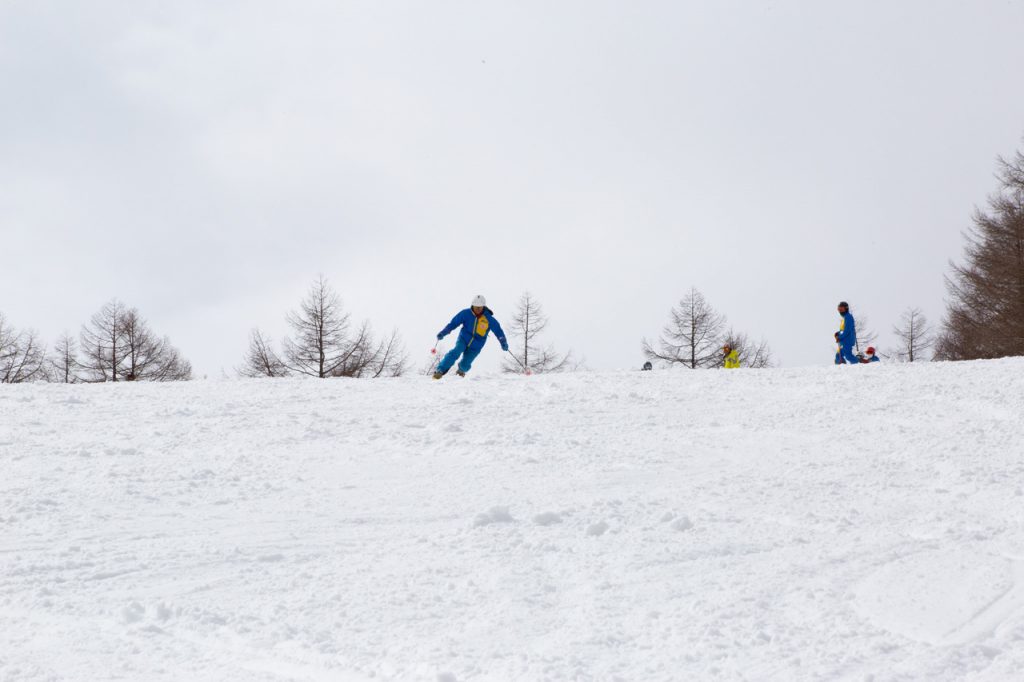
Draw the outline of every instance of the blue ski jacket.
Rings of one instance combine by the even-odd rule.
[[[849,312],[842,315],[842,320],[836,339],[840,346],[847,348],[853,347],[856,343],[856,330],[854,316]]]
[[[461,311],[454,316],[451,321],[437,336],[439,340],[443,338],[457,327],[462,327],[459,333],[458,341],[468,347],[482,347],[486,340],[489,332],[493,329],[504,351],[508,349],[507,339],[500,325],[489,308],[485,307],[482,313],[478,318],[469,307]]]

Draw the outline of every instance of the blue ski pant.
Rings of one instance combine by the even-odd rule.
[[[469,371],[473,362],[481,351],[484,344],[475,338],[470,343],[468,349],[466,343],[461,340],[457,341],[455,345],[443,358],[436,369],[442,373],[447,373],[459,358],[460,354],[462,357],[458,365],[458,369],[464,373]]]
[[[859,359],[855,355],[853,350],[854,346],[850,345],[851,346],[841,346],[839,352],[836,353],[835,364],[842,364],[844,360],[847,363],[855,365],[860,364]]]

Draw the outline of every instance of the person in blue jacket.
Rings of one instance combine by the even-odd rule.
[[[837,308],[842,319],[839,331],[834,334],[838,346],[838,350],[835,357],[835,364],[861,364],[854,352],[856,344],[856,329],[854,317],[849,311],[848,302],[841,301]]]
[[[473,300],[470,308],[465,309],[456,314],[448,325],[436,335],[439,341],[457,327],[462,326],[454,347],[442,359],[433,375],[434,380],[442,378],[461,356],[456,374],[463,377],[470,369],[473,362],[481,351],[491,330],[493,330],[501,345],[502,351],[508,351],[508,341],[498,321],[494,318],[493,313],[486,305],[486,299],[481,295],[476,295]]]

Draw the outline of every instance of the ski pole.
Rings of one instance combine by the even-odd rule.
[[[510,350],[507,351],[524,370],[524,372],[527,376],[532,375],[531,370],[527,367],[520,361],[519,361],[517,356]]]

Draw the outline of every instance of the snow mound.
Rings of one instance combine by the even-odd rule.
[[[532,521],[536,524],[542,526],[547,526],[562,523],[562,517],[559,513],[553,512],[544,512],[534,516]]]
[[[495,506],[488,511],[477,515],[474,521],[474,526],[484,526],[497,523],[511,523],[515,521],[509,512],[508,507]]]
[[[690,519],[686,516],[681,516],[672,521],[671,526],[674,530],[681,531],[685,531],[690,529],[694,526]]]

